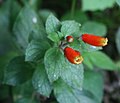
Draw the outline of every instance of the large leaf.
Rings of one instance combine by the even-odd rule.
[[[61,32],[65,35],[69,35],[80,36],[80,32],[79,34],[80,30],[80,26],[82,25],[72,20],[70,21],[71,20],[62,22]]]
[[[15,86],[13,89],[13,93],[16,97],[15,100],[20,98],[20,94],[21,96],[21,98],[26,97],[31,98],[32,94],[33,96],[34,90],[31,79],[30,80],[18,86]]]
[[[83,76],[83,68],[82,64],[78,65],[75,65],[68,62],[65,58],[61,52],[58,48],[52,48],[50,49],[46,52],[44,60],[45,66],[46,72],[47,70],[48,77],[51,83],[52,82],[56,80],[60,77],[69,85],[73,87],[81,90],[82,86]]]
[[[113,6],[115,2],[115,0],[82,0],[82,10],[85,11],[89,10],[92,11],[99,10],[103,10],[107,8],[113,7]]]
[[[82,53],[83,59],[84,57],[83,64],[84,64],[90,69],[94,69],[93,63],[91,61],[89,55],[89,53],[84,52]]]
[[[33,76],[32,81],[33,85],[37,92],[45,96],[49,97],[49,96],[51,92],[52,88],[48,79],[47,76],[45,69],[43,64],[42,64],[38,65],[38,66]]]
[[[62,20],[74,20],[82,24],[87,21],[88,21],[88,17],[87,16],[84,12],[80,11],[80,8],[79,10],[75,10],[73,17],[71,17],[71,12],[70,11],[68,12],[64,15],[63,14]]]
[[[76,90],[68,86],[63,80],[60,79],[58,80],[54,83],[54,93],[58,102],[61,103],[95,103],[94,98],[91,97],[93,96],[88,96],[87,93],[84,93],[78,90]]]
[[[46,32],[49,34],[54,33],[52,32],[57,32],[59,30],[61,23],[60,22],[54,15],[50,14],[47,19],[46,22]]]
[[[83,86],[84,89],[91,92],[96,98],[99,103],[101,103],[103,95],[103,85],[104,87],[103,82],[103,78],[101,74],[93,71],[85,71],[84,79]]]
[[[48,42],[42,41],[38,41],[32,40],[29,44],[26,50],[25,56],[26,54],[25,59],[27,61],[37,61],[41,59],[43,56],[44,58],[44,55],[46,51],[46,50],[50,48],[50,44]]]
[[[107,32],[107,29],[105,25],[101,23],[89,21],[83,24],[81,29],[83,33],[88,33],[101,36],[105,36]]]
[[[100,68],[108,70],[116,70],[116,66],[112,60],[106,55],[103,53],[99,51],[95,51],[97,52],[88,52],[88,55],[86,56],[88,56],[90,60],[93,64],[94,65]]]
[[[18,43],[21,47],[25,49],[27,47],[28,43],[29,36],[30,34],[32,35],[32,39],[43,40],[46,38],[45,30],[44,29],[43,25],[41,21],[34,10],[32,10],[29,6],[25,6],[21,11],[18,16],[16,21],[14,25],[13,31],[14,31],[15,38]]]
[[[117,48],[120,54],[120,26],[116,35],[116,42]]]
[[[57,15],[52,11],[51,11],[48,9],[43,9],[39,11],[39,14],[43,21],[44,22],[46,22],[47,19],[50,14],[52,14]]]
[[[15,103],[37,103],[35,99],[34,101],[34,98],[30,98],[24,97],[23,98],[19,98]],[[31,97],[32,97],[32,96],[31,95]]]
[[[4,74],[4,82],[5,84],[14,85],[12,86],[17,85],[18,85],[23,83],[30,79],[32,76],[34,70],[32,66],[28,63],[24,61],[24,57],[18,56],[20,57],[15,57],[15,58],[11,60],[5,69]]]

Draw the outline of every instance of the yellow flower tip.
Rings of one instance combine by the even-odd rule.
[[[81,56],[77,56],[76,58],[75,56],[74,63],[77,64],[81,64],[83,60],[83,57]]]
[[[104,38],[102,42],[103,46],[106,46],[108,42],[108,38]]]

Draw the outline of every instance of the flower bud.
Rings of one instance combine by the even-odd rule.
[[[84,42],[94,46],[106,46],[108,41],[108,39],[106,38],[100,37],[102,36],[98,36],[91,34],[83,34],[82,37],[82,39]]]
[[[70,62],[73,64],[78,64],[82,63],[83,59],[83,57],[81,56],[80,52],[73,49],[69,47],[66,47],[64,50],[64,54],[65,56],[68,60]]]
[[[70,43],[74,41],[74,38],[71,36],[67,36],[66,38],[67,42],[71,42]]]

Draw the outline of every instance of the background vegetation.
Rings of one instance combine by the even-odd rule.
[[[120,0],[0,0],[0,103],[64,103],[120,103],[120,44]],[[57,32],[58,34],[65,33],[65,35],[73,33],[74,35],[76,32],[78,37],[80,35],[83,33],[91,33],[96,35],[103,36],[107,37],[109,41],[107,46],[103,47],[103,49],[90,46],[91,45],[82,44],[82,50],[88,51],[82,53],[84,60],[83,64],[84,66],[84,74],[82,65],[79,66],[80,70],[79,71],[75,71],[77,67],[69,64],[69,70],[65,69],[61,76],[59,72],[58,75],[52,75],[53,71],[52,70],[49,74],[45,68],[50,66],[49,63],[54,67],[56,66],[61,69],[62,65],[60,61],[56,64],[52,61],[60,59],[58,58],[53,58],[50,54],[50,59],[48,54],[56,52],[54,50],[47,52],[44,58],[46,60],[44,64],[42,63],[44,54],[48,48],[52,45],[56,45],[56,42],[61,41],[55,36],[51,35],[51,28],[58,20],[62,23],[62,21],[67,20],[76,20],[73,22],[69,21],[68,25],[72,25],[66,33],[67,23],[62,25],[65,30],[61,30],[61,32]],[[76,78],[72,78],[70,73],[79,73],[81,74],[76,74]],[[76,43],[71,46],[77,48],[79,44]],[[55,78],[60,75],[62,79]],[[56,16],[48,16],[53,13]],[[78,29],[78,24],[82,26]],[[51,87],[49,81],[53,83]],[[54,27],[53,32],[57,29]],[[49,35],[47,39],[46,34]],[[77,29],[79,32],[77,34]],[[77,86],[76,84],[79,82]]]

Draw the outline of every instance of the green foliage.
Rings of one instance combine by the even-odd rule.
[[[27,103],[31,102],[34,103],[38,103],[34,100],[31,100],[31,98],[22,98],[18,99],[15,103]]]
[[[71,12],[67,12],[64,16],[63,14],[62,20],[74,20],[82,24],[87,21],[88,21],[88,18],[86,14],[80,10],[75,10],[73,17],[71,17]]]
[[[39,42],[39,41],[32,40],[29,44],[26,50],[25,56],[26,54],[25,59],[27,61],[34,61],[34,62],[39,60],[44,57],[45,52],[49,47],[50,49],[50,46],[48,42],[44,41]]]
[[[82,25],[74,21],[64,21],[63,23],[62,21],[61,33],[62,31],[63,35],[69,35],[78,36],[80,31],[80,26]]]
[[[14,28],[13,29],[16,41],[19,45],[20,46],[24,49],[26,49],[26,48],[28,44],[29,39],[29,35],[33,37],[30,38],[37,40],[35,39],[39,40],[43,40],[46,36],[44,28],[42,22],[38,17],[35,11],[28,6],[25,6],[21,11],[18,16],[16,21],[14,25]]]
[[[57,15],[52,11],[51,11],[48,9],[43,9],[39,11],[39,14],[43,22],[45,23],[49,15],[52,14]]]
[[[116,2],[120,7],[120,0],[116,0]]]
[[[116,42],[117,48],[120,54],[120,28],[119,28],[117,33],[116,36]]]
[[[106,55],[103,53],[99,51],[95,51],[97,52],[87,52],[83,53],[83,57],[87,60],[83,61],[87,63],[84,63],[90,68],[92,68],[92,65],[94,65],[102,69],[111,70],[116,70],[116,66],[112,60]]]
[[[96,35],[101,36],[105,36],[107,32],[107,29],[105,25],[101,23],[89,21],[83,24],[81,29],[83,33],[95,34]]]
[[[76,90],[70,87],[61,79],[60,79],[58,80],[54,83],[54,93],[56,97],[59,102],[60,103],[74,103],[72,102],[77,103],[97,103],[94,101],[94,97],[85,96],[89,94],[88,92],[86,93],[82,92],[78,90]]]
[[[58,103],[102,103],[104,84],[104,76],[100,74],[102,70],[117,70],[117,65],[119,69],[119,61],[116,66],[114,62],[107,55],[102,52],[97,50],[102,50],[102,47],[93,46],[86,43],[82,40],[83,33],[93,34],[100,36],[107,36],[108,29],[103,21],[103,23],[98,20],[100,16],[106,16],[104,15],[99,15],[95,21],[94,18],[93,11],[99,10],[103,10],[110,7],[113,7],[115,0],[82,0],[82,10],[80,10],[80,6],[76,8],[78,9],[72,8],[72,14],[69,9],[66,14],[60,15],[63,21],[58,20],[53,14],[55,14],[54,11],[49,10],[39,10],[39,7],[42,8],[45,6],[40,6],[42,0],[8,0],[3,3],[3,5],[0,1],[0,34],[4,34],[0,36],[0,100],[5,98],[12,97],[13,94],[14,103],[39,103],[43,102]],[[69,50],[72,55],[67,54],[75,61],[76,59],[76,53],[80,52],[79,58],[81,55],[84,59],[81,64],[74,64],[70,63],[64,51],[65,47],[71,47],[74,51],[73,55]],[[8,54],[1,49],[1,42],[3,48],[6,43],[9,45],[12,44],[13,48],[15,45],[15,50],[11,52],[7,51]],[[118,29],[116,36],[116,42],[118,51],[120,52],[120,34]],[[70,43],[66,41],[66,36],[73,35],[74,41]],[[110,44],[114,37],[111,37]],[[119,0],[115,1],[119,4]],[[64,4],[63,8],[67,6],[63,3]],[[108,22],[111,19],[107,18]],[[83,12],[85,11],[92,11],[90,12]],[[76,0],[72,2],[76,3]],[[106,10],[105,12],[111,12]],[[96,14],[101,11],[97,11]],[[6,40],[4,42],[4,37]],[[13,43],[12,39],[15,41]],[[114,31],[110,31],[111,33]],[[9,38],[10,36],[13,38]],[[10,39],[6,39],[7,37]]]
[[[51,14],[51,16],[50,14],[46,21],[46,31],[49,35],[50,34],[54,32],[57,32],[58,31],[61,24],[60,23],[60,22],[56,17]]]
[[[18,85],[23,83],[31,78],[34,70],[32,66],[28,63],[24,61],[24,57],[18,56],[20,57],[16,57],[10,61],[8,65],[6,67],[4,73],[4,82],[5,84],[14,85],[12,86]]]
[[[39,64],[38,67],[37,67],[35,72],[34,73],[32,80],[33,85],[37,92],[45,96],[49,97],[50,94],[52,89],[51,85],[47,77],[47,75],[43,64]]]
[[[103,95],[103,78],[101,74],[96,72],[90,71],[85,71],[84,77],[84,81],[83,86],[84,89],[89,91],[96,97],[97,103],[101,103]]]
[[[82,65],[75,65],[71,64],[65,60],[64,56],[63,55],[59,49],[57,48],[52,48],[50,49],[46,52],[44,60],[45,66],[46,72],[47,70],[48,77],[50,81],[50,82],[54,82],[56,80],[60,77],[69,85],[75,88],[80,89],[82,88],[83,74],[83,69]]]
[[[115,2],[115,0],[99,0],[101,1],[97,0],[88,0],[90,1],[86,0],[82,0],[82,10],[85,11],[89,10],[92,11],[99,10],[103,10],[107,8],[113,7],[113,6]]]

